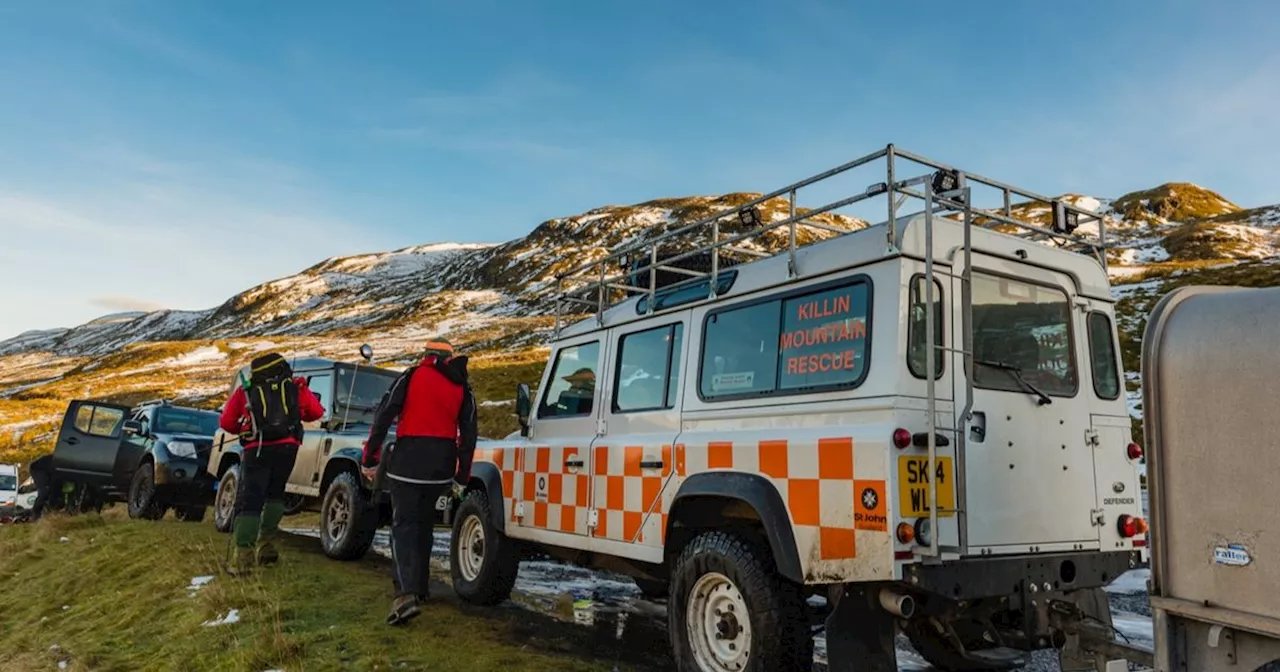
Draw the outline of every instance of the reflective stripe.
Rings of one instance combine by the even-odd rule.
[[[453,479],[445,479],[442,481],[422,481],[415,479],[407,479],[403,476],[399,476],[392,474],[387,474],[388,479],[396,480],[402,483],[411,483],[414,485],[443,485],[446,483],[453,483]]]

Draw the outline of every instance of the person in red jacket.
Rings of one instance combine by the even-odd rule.
[[[401,624],[418,615],[420,602],[427,598],[436,501],[452,487],[465,487],[469,479],[478,433],[475,400],[468,381],[466,356],[454,356],[452,345],[442,338],[430,341],[423,361],[401,373],[379,407],[361,460],[366,476],[371,476],[381,459],[386,459],[385,471],[393,509],[391,543],[397,591],[387,623]],[[397,420],[395,441],[384,458],[381,447],[391,426]]]
[[[251,364],[249,381],[236,389],[225,404],[220,419],[220,426],[225,431],[239,435],[242,448],[241,474],[236,498],[241,508],[234,522],[235,557],[227,571],[232,574],[246,574],[254,561],[263,565],[275,563],[279,558],[275,543],[284,510],[285,486],[292,470],[303,434],[303,423],[319,420],[324,414],[324,409],[303,378],[294,378],[290,366],[283,356],[272,353],[254,359]]]

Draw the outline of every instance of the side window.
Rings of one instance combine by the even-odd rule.
[[[90,405],[83,405],[78,408],[74,423],[74,427],[79,431],[83,433],[89,433],[91,424],[94,407]]]
[[[544,418],[576,417],[587,416],[593,413],[598,361],[600,348],[598,340],[587,343],[559,349],[538,416]]]
[[[710,315],[706,323],[699,391],[706,398],[793,393],[859,385],[867,370],[870,285],[863,280],[841,286],[728,310]]]
[[[1100,398],[1111,400],[1118,398],[1120,393],[1119,375],[1111,321],[1105,313],[1091,311],[1088,321],[1089,341],[1094,390]]]
[[[705,324],[700,387],[702,397],[733,396],[770,393],[775,389],[778,358],[780,300],[733,309],[711,315]]]
[[[621,338],[617,375],[618,384],[614,388],[613,412],[627,412],[666,409],[674,406],[678,384],[680,345],[683,328],[681,323],[625,335]]]
[[[124,419],[124,411],[117,409],[102,407],[94,407],[88,433],[94,436],[107,437],[115,436]]]
[[[924,275],[915,275],[911,280],[909,301],[908,344],[908,364],[910,372],[917,378],[924,379],[927,361],[926,330],[926,287]],[[935,280],[934,295],[934,346],[943,346],[945,342],[944,335],[944,325],[943,294],[941,285]],[[941,376],[945,368],[945,351],[935,348],[935,379]]]
[[[315,374],[308,376],[307,380],[308,384],[308,388],[312,391],[326,408],[329,398],[332,379],[332,375],[327,373],[322,374]]]

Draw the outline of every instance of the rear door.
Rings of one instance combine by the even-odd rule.
[[[1098,539],[1091,512],[1095,506],[1094,457],[1088,438],[1091,405],[1082,341],[1087,339],[1071,279],[1066,274],[974,253],[972,283],[973,372],[973,417],[967,437],[965,466],[968,544],[972,552],[1013,553],[1096,547]],[[963,370],[963,360],[957,357],[957,370]]]
[[[592,509],[596,511],[597,524],[592,533],[594,537],[662,549],[665,527],[664,493],[676,471],[676,442],[680,429],[680,376],[689,310],[663,321],[613,332],[610,336],[607,394],[603,402],[605,435],[598,439],[592,452]]]
[[[101,402],[72,401],[65,415],[55,447],[54,466],[63,475],[75,476],[82,481],[97,484],[111,484],[114,469],[121,446],[122,426],[129,413],[129,407]]]
[[[1130,547],[1132,542],[1122,538],[1115,523],[1121,515],[1143,516],[1141,485],[1128,449],[1133,438],[1132,423],[1128,410],[1115,328],[1109,305],[1099,301],[1091,301],[1084,319],[1087,337],[1084,342],[1088,359],[1087,371],[1091,383],[1082,392],[1090,397],[1092,409],[1091,417],[1096,489],[1095,499],[1104,524],[1099,526],[1097,531],[1102,548]]]

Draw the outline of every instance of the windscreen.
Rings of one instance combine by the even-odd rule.
[[[155,418],[155,425],[152,429],[153,433],[164,434],[192,434],[212,437],[217,432],[219,421],[219,415],[215,413],[190,409],[164,408],[157,411]]]
[[[17,480],[16,476],[9,474],[0,474],[0,491],[17,491]]]
[[[371,423],[378,406],[396,379],[396,375],[389,372],[366,368],[359,369],[340,367],[336,371],[334,388],[335,402],[333,406],[336,420],[341,421],[345,418],[348,423]]]
[[[1072,396],[1076,393],[1078,376],[1071,348],[1070,305],[1067,294],[1063,289],[974,272],[972,279],[972,308],[974,332],[975,385],[982,388],[1025,392],[1027,382],[1050,396]]]

